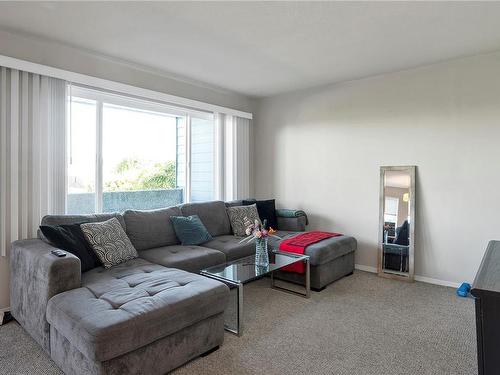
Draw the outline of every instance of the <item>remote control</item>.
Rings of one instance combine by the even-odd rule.
[[[58,257],[64,257],[66,256],[66,252],[63,251],[59,249],[56,249],[51,251],[52,254]]]

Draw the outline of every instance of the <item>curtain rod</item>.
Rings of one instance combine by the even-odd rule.
[[[118,82],[69,71],[2,55],[0,55],[0,66],[4,66],[10,68],[61,79],[70,83],[83,85],[125,94],[147,99],[151,99],[173,105],[187,108],[188,109],[195,109],[236,116],[248,119],[253,119],[252,113],[237,110],[177,96]]]

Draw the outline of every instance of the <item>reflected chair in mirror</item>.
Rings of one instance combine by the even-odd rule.
[[[409,248],[409,225],[408,220],[405,220],[403,224],[395,230],[395,237],[392,241],[388,233],[384,237],[385,239],[383,246],[383,268],[389,270],[401,272],[408,272]]]

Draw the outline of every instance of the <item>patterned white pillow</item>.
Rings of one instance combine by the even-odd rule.
[[[112,219],[102,222],[85,223],[81,224],[81,228],[87,240],[94,251],[103,264],[106,269],[116,265],[138,257],[138,254],[116,217]]]
[[[245,222],[245,218],[252,223],[256,220],[260,221],[258,213],[256,204],[245,206],[240,206],[228,207],[227,210],[231,225],[234,235],[242,237],[246,236],[245,230],[246,230]]]

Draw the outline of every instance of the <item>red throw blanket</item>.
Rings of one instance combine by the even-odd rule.
[[[308,246],[326,239],[333,237],[342,236],[342,234],[338,233],[325,232],[319,231],[311,231],[296,236],[289,239],[285,239],[280,243],[279,250],[285,252],[289,252],[299,254],[304,254],[307,247]],[[304,273],[305,269],[304,262],[297,262],[283,268],[282,269],[283,271],[300,273]]]

